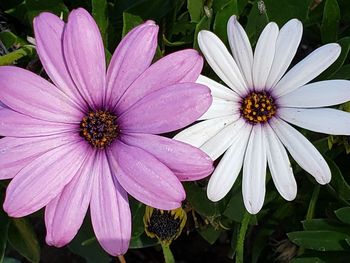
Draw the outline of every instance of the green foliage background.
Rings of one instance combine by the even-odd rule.
[[[240,176],[231,191],[221,202],[213,203],[208,200],[205,192],[206,180],[185,184],[187,199],[185,206],[188,212],[188,223],[181,237],[172,246],[175,256],[182,262],[210,262],[202,248],[212,246],[211,255],[217,253],[217,262],[291,262],[295,263],[316,262],[350,262],[350,186],[349,137],[317,134],[302,130],[326,158],[332,171],[332,182],[325,186],[318,186],[312,177],[294,163],[292,164],[298,185],[298,196],[293,202],[284,201],[276,190],[269,174],[267,180],[267,193],[264,206],[260,213],[255,216],[248,215],[243,205]],[[121,39],[130,29],[148,19],[155,20],[160,27],[159,46],[155,60],[169,53],[186,48],[194,48],[198,50],[197,37],[198,32],[204,29],[213,31],[227,44],[226,24],[232,14],[238,15],[240,21],[245,28],[253,46],[263,28],[269,21],[275,21],[280,27],[291,18],[299,18],[304,26],[303,38],[293,65],[320,45],[337,41],[342,47],[342,53],[336,62],[327,70],[319,76],[317,80],[332,79],[350,79],[350,0],[267,0],[263,1],[245,0],[14,0],[0,0],[0,65],[14,64],[28,69],[45,76],[35,51],[35,47],[27,37],[33,37],[32,24],[33,17],[44,11],[50,11],[66,19],[70,10],[79,7],[83,7],[90,11],[100,28],[109,58]],[[43,216],[41,211],[24,219],[11,219],[0,209],[0,262],[39,262],[44,252]],[[111,262],[111,258],[100,248],[93,235],[88,218],[77,236],[68,246],[71,254],[79,255],[87,262]],[[157,241],[145,237],[143,222],[144,206],[131,198],[133,221],[133,231],[130,249],[126,256],[132,263],[133,254],[146,253],[147,249],[155,253],[161,253]],[[194,253],[183,252],[181,244],[187,240],[194,240],[190,249],[198,250],[202,258],[193,258]],[[0,201],[2,202],[8,182],[0,182]],[[220,81],[206,64],[203,73]],[[350,103],[338,106],[350,112]],[[205,240],[206,245],[197,240]]]

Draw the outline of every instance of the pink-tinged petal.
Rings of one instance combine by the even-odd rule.
[[[2,108],[0,111],[0,136],[23,137],[29,137],[51,135],[55,134],[68,133],[72,133],[76,131],[78,127],[78,124],[58,123],[45,121],[33,118],[16,112],[10,109]]]
[[[73,136],[65,135],[60,135],[56,136],[35,137],[29,138],[15,138],[7,137],[0,140],[0,156],[1,154],[0,163],[0,179],[6,179],[13,178],[21,169],[41,155],[46,152],[50,150],[60,146],[71,142],[77,140],[77,138]]]
[[[60,18],[53,14],[44,12],[34,18],[33,24],[37,51],[41,62],[46,72],[55,85],[76,103],[81,108],[84,110],[87,106],[77,89],[69,73],[64,59],[62,42],[65,23]]]
[[[25,115],[27,115],[38,119],[56,122],[73,123],[80,122],[83,114],[73,103],[71,99],[65,94],[59,90],[53,85],[39,76],[27,70],[11,66],[4,66],[0,68],[1,89],[0,96],[0,100],[10,108]]]
[[[4,210],[12,217],[22,217],[32,213],[40,209],[46,205],[62,191],[64,187],[73,177],[81,167],[84,160],[89,153],[90,146],[84,142],[77,142],[58,147],[42,155],[26,166],[18,173],[10,183],[7,189],[4,205]]]
[[[104,48],[101,36],[97,25],[92,17],[86,10],[79,8],[70,13],[64,32],[63,43],[63,47],[66,64],[73,79],[80,92],[91,108],[96,109],[102,105],[105,95],[105,87],[106,65]]]
[[[193,83],[180,83],[161,89],[150,94],[139,101],[119,118],[120,127],[122,131],[146,133],[163,133],[168,132],[182,128],[190,124],[200,117],[209,107],[212,102],[212,98],[210,94],[210,90],[205,86]]]
[[[97,156],[96,163],[96,174],[92,192],[90,210],[91,218],[94,231],[98,241],[104,249],[111,255],[115,256],[123,254],[127,251],[131,234],[131,214],[128,201],[127,193],[113,177],[112,173],[110,168],[104,151],[100,151]]]
[[[114,106],[131,84],[148,68],[151,63],[155,53],[157,45],[158,26],[152,21],[148,21],[135,28],[124,37],[116,49],[114,53],[107,71],[107,105],[111,105]]]
[[[190,49],[184,50],[173,53],[159,60],[150,67],[138,78],[131,85],[126,91],[116,106],[117,112],[122,113],[139,100],[151,93],[162,88],[179,83],[186,82],[193,82],[198,78],[203,66],[203,60],[197,51]]]
[[[7,108],[7,106],[0,101],[0,109],[5,108]]]
[[[180,182],[171,170],[149,153],[137,147],[129,146],[120,141],[116,141],[108,155],[111,166],[118,181],[127,192],[142,203],[160,209],[169,210],[177,208],[181,206],[181,202],[185,199],[185,192]]]
[[[46,243],[58,247],[62,247],[71,241],[74,237],[82,224],[90,202],[92,189],[94,178],[100,176],[99,172],[95,169],[99,166],[95,164],[95,154],[92,154],[86,158],[81,168],[74,177],[64,188],[60,194],[48,203],[45,210],[45,221],[47,232],[46,239]]]
[[[202,179],[210,174],[213,170],[212,160],[202,151],[197,148],[185,143],[159,136],[148,134],[134,134],[124,135],[121,138],[122,141],[131,146],[139,147],[152,155],[174,172],[175,175],[182,181],[190,181]]]

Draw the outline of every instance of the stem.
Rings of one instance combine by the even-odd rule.
[[[165,263],[175,263],[175,260],[173,255],[170,249],[170,246],[169,245],[165,245],[161,243],[161,246],[162,248],[165,261]]]
[[[314,216],[315,209],[317,200],[318,200],[320,189],[320,185],[316,184],[318,185],[315,185],[311,198],[309,204],[308,210],[306,215],[305,220],[311,220]],[[306,250],[302,247],[300,247],[298,251],[297,255],[302,255],[305,251]]]
[[[244,243],[246,234],[248,227],[250,221],[251,215],[246,211],[243,217],[238,235],[236,249],[236,263],[243,263],[244,261]]]
[[[117,257],[120,263],[126,263],[126,261],[123,255],[121,255]]]
[[[314,216],[315,209],[316,203],[317,202],[320,190],[320,185],[316,185],[314,188],[310,201],[308,209],[306,216],[306,220],[311,220]]]

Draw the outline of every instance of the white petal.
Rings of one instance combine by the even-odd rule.
[[[285,122],[277,118],[273,118],[269,121],[271,126],[276,133],[279,138],[294,159],[300,166],[314,177],[318,183],[322,184],[326,184],[330,182],[331,178],[331,173],[329,168],[325,160],[312,143],[307,140],[303,135],[291,126]]]
[[[245,125],[245,121],[241,119],[238,119],[238,120],[229,125],[219,132],[213,137],[205,143],[202,145],[200,149],[207,153],[212,160],[215,160],[223,154],[230,146],[236,137],[241,128]]]
[[[196,83],[202,84],[208,87],[211,91],[212,96],[215,98],[220,98],[225,100],[229,100],[238,102],[241,99],[238,94],[234,92],[230,89],[219,83],[203,75],[199,75],[198,79],[197,79]]]
[[[309,130],[327,134],[338,135],[350,135],[350,113],[334,109],[326,108],[309,109],[295,108],[280,108],[277,115],[286,121],[298,126]]]
[[[275,54],[271,69],[268,78],[266,82],[266,86],[268,89],[276,84],[287,70],[297,51],[299,44],[301,40],[303,29],[302,23],[298,19],[293,19],[289,21],[281,28],[277,38]]]
[[[293,91],[312,80],[331,65],[338,57],[340,55],[341,49],[340,44],[333,43],[322,46],[314,51],[291,69],[285,75],[276,85],[273,89],[273,94],[278,97]]]
[[[185,129],[176,135],[173,139],[184,142],[196,147],[200,147],[207,141],[228,125],[237,120],[237,116],[229,116],[225,117],[207,120],[196,124]]]
[[[207,190],[207,194],[209,199],[214,202],[221,200],[229,192],[238,176],[241,169],[246,149],[252,126],[248,124],[245,124],[234,139],[231,145],[220,161],[209,181]]]
[[[278,34],[279,30],[277,24],[271,21],[264,29],[261,34],[256,45],[254,54],[253,69],[253,78],[254,86],[255,90],[263,90],[265,87],[266,81],[269,75],[269,74],[275,54],[275,47]]]
[[[346,102],[350,100],[350,81],[344,80],[326,80],[305,85],[292,92],[289,93],[278,98],[278,105],[285,107],[302,107],[306,108],[321,107],[335,105],[340,104]]]
[[[209,108],[198,120],[202,120],[211,119],[215,118],[228,116],[233,115],[238,115],[240,114],[239,109],[239,105],[235,102],[230,101],[216,98],[213,98],[212,104]]]
[[[248,87],[253,87],[252,74],[253,56],[253,52],[250,44],[249,39],[245,31],[242,27],[237,20],[236,16],[231,16],[228,22],[227,27],[227,31],[228,39],[231,49],[233,56],[239,67],[247,83]]]
[[[245,82],[241,73],[236,63],[231,55],[225,46],[222,42],[216,35],[209,31],[203,30],[198,33],[198,42],[199,46],[205,57],[207,61],[216,74],[233,90],[240,95],[244,96],[247,92],[247,88]]]
[[[268,124],[264,126],[264,131],[266,132],[267,144],[267,157],[269,169],[274,183],[278,191],[284,199],[290,201],[296,198],[297,190],[297,186],[289,160],[288,155],[284,147],[270,126]]]
[[[267,163],[266,148],[265,135],[263,129],[261,125],[255,125],[252,130],[249,140],[246,152],[244,159],[243,172],[242,186],[243,200],[246,208],[249,213],[254,214],[258,213],[261,209],[264,203],[265,191],[266,167]]]

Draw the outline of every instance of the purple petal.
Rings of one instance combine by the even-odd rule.
[[[173,171],[176,176],[182,181],[190,181],[202,179],[210,174],[213,170],[213,166],[212,161],[209,156],[199,149],[188,144],[156,135],[144,134],[134,134],[123,135],[121,139],[122,141],[131,146],[138,147],[146,151],[155,157]]]
[[[94,165],[95,158],[95,154],[91,154],[85,161],[82,167],[70,182],[64,187],[63,191],[46,206],[45,213],[45,220],[47,232],[46,239],[47,244],[56,246],[57,247],[62,247],[71,241],[74,237],[82,224],[90,202],[93,183],[96,176],[99,176],[94,169],[98,165]]]
[[[86,104],[74,84],[69,73],[64,59],[62,43],[63,34],[65,23],[57,16],[43,11],[39,16],[35,17],[33,23],[35,35],[36,47],[40,60],[46,72],[55,85],[84,110],[86,109]]]
[[[149,67],[154,56],[157,45],[157,40],[158,26],[152,21],[148,21],[136,27],[125,36],[120,43],[114,53],[107,71],[107,102],[109,99],[109,105],[115,105],[125,91],[136,78]]]
[[[23,137],[28,137],[48,135],[64,133],[75,132],[77,128],[78,124],[59,123],[51,122],[35,119],[31,117],[18,113],[10,109],[2,108],[0,111],[0,136]]]
[[[0,96],[0,100],[10,108],[18,112],[35,118],[54,122],[73,123],[79,122],[83,116],[83,114],[78,108],[74,106],[71,99],[49,82],[37,75],[27,70],[11,66],[4,66],[0,68],[1,89]]]
[[[182,128],[190,124],[199,118],[209,107],[212,102],[212,98],[210,94],[210,89],[203,85],[192,83],[180,83],[156,91],[152,93],[140,100],[126,112],[120,116],[119,123],[122,131],[130,132],[151,133],[163,133],[168,132]]]
[[[181,202],[185,199],[185,192],[180,182],[171,170],[149,153],[137,147],[129,146],[117,140],[108,153],[109,161],[112,168],[118,181],[128,193],[138,200],[150,206],[160,209],[169,210],[177,208],[181,206]]]
[[[63,44],[64,55],[70,74],[83,97],[88,103],[91,108],[95,109],[101,106],[103,102],[105,94],[105,86],[106,64],[103,42],[98,28],[95,22],[91,16],[86,10],[79,8],[70,13],[67,24],[64,31]]]
[[[22,217],[32,213],[40,209],[46,205],[62,191],[64,187],[73,177],[81,167],[84,160],[89,153],[90,146],[84,142],[77,143],[72,143],[58,147],[42,155],[26,166],[20,171],[10,183],[7,189],[5,201],[3,206],[5,211],[12,217]]]
[[[131,215],[126,192],[113,177],[104,151],[100,151],[98,154],[95,165],[97,166],[95,180],[92,192],[90,209],[93,228],[97,238],[102,247],[110,254],[114,256],[123,254],[127,251],[131,234]]]
[[[50,150],[65,144],[70,143],[76,140],[75,136],[60,135],[58,136],[32,137],[33,138],[13,138],[7,137],[0,140],[0,152],[1,156],[0,161],[0,179],[6,179],[13,178],[21,169],[41,155],[46,152]]]
[[[155,63],[150,67],[138,78],[131,85],[127,90],[116,106],[117,112],[122,113],[139,100],[145,96],[155,91],[168,86],[183,82],[195,82],[201,72],[203,65],[203,60],[197,51],[190,49],[187,50],[179,51],[166,56]]]

